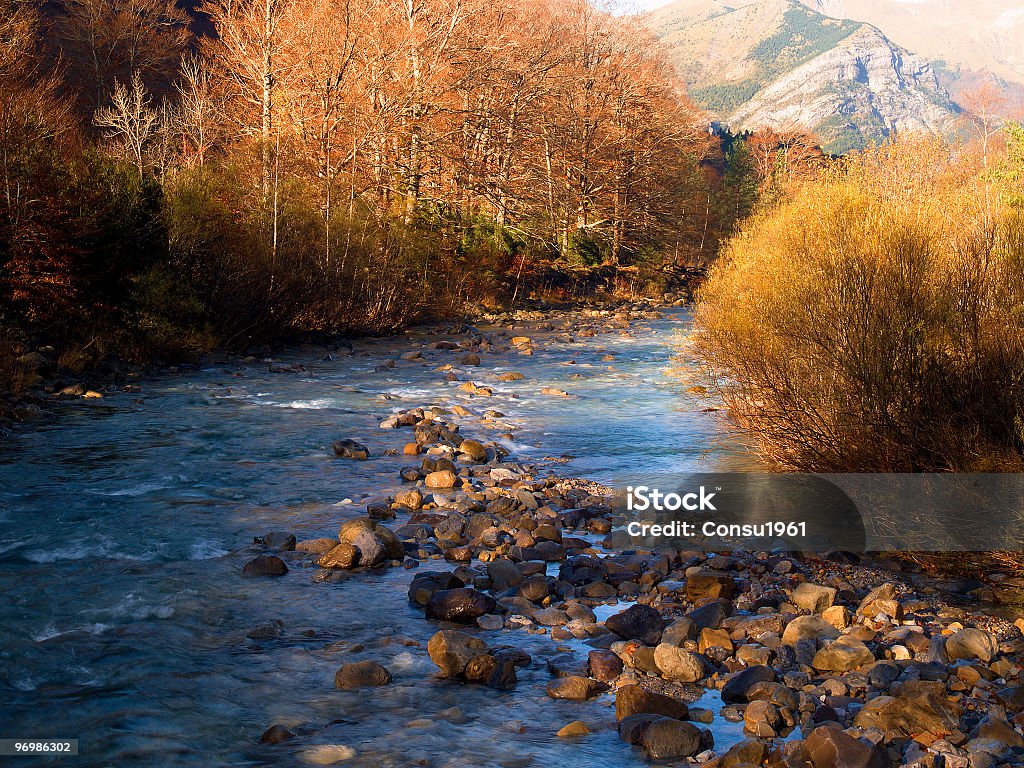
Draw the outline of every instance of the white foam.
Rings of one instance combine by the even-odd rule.
[[[219,542],[212,540],[201,540],[191,544],[189,560],[206,560],[215,559],[226,555],[230,551],[220,546]]]

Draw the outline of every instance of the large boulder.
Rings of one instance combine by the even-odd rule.
[[[335,677],[336,687],[343,690],[366,687],[378,687],[387,685],[392,682],[392,674],[384,667],[375,661],[363,661],[344,664],[337,671]]]
[[[688,612],[685,618],[691,621],[697,633],[707,628],[717,628],[732,614],[732,605],[728,600],[719,599],[708,602]]]
[[[497,607],[496,601],[488,595],[471,588],[464,587],[460,588],[434,591],[430,596],[426,604],[426,618],[431,619],[467,624],[474,624],[480,616],[494,612]]]
[[[427,488],[438,489],[447,489],[455,486],[457,479],[456,474],[452,471],[447,469],[428,473],[424,481]]]
[[[650,606],[639,604],[634,604],[627,609],[611,616],[605,622],[605,627],[624,639],[635,639],[647,645],[656,645],[660,640],[664,626],[664,622],[659,612]]]
[[[666,678],[685,683],[695,683],[707,676],[707,666],[705,657],[682,649],[673,645],[662,643],[655,648],[653,660],[656,666]]]
[[[428,653],[431,659],[438,667],[443,677],[457,677],[462,675],[470,661],[477,656],[488,653],[488,645],[478,637],[457,630],[441,630],[434,635],[428,643]]]
[[[644,713],[660,715],[671,718],[686,719],[689,713],[689,709],[687,703],[669,696],[646,690],[638,685],[632,684],[618,688],[616,692],[615,705],[617,719],[622,720],[633,715]]]
[[[269,532],[262,537],[262,541],[264,545],[272,549],[284,551],[294,551],[296,548],[296,537],[292,534],[285,532]]]
[[[474,440],[468,439],[464,439],[458,448],[459,452],[467,456],[474,462],[484,462],[487,458],[487,450],[482,444]]]

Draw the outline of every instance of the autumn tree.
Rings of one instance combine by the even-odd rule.
[[[69,254],[63,249],[59,205],[49,192],[52,185],[57,184],[54,153],[67,136],[70,126],[68,103],[59,96],[59,81],[41,66],[39,53],[40,15],[33,3],[17,0],[3,0],[0,4],[0,186],[0,298],[22,308],[30,319],[43,307],[61,306],[72,290],[67,270]]]
[[[159,111],[153,107],[152,98],[146,89],[138,72],[132,74],[130,84],[116,82],[110,104],[97,110],[93,121],[118,148],[119,153],[136,167],[140,180],[144,177],[147,147],[158,131]]]
[[[102,105],[113,91],[116,82],[128,83],[136,72],[150,91],[163,92],[168,89],[183,55],[192,38],[188,17],[173,0],[67,0],[63,5],[63,12],[58,18],[55,41],[59,56],[67,62],[67,75],[83,100],[89,112]]]
[[[208,0],[199,9],[208,16],[216,31],[216,37],[205,42],[204,49],[209,60],[235,98],[232,118],[244,135],[256,137],[259,145],[261,186],[265,200],[270,198],[275,156],[275,123],[277,115],[276,99],[286,72],[282,52],[289,43],[289,36],[295,28],[289,18],[296,6],[294,0]]]

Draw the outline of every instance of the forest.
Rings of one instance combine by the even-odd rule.
[[[520,0],[499,4],[468,0],[210,0],[181,7],[172,0],[3,0],[0,17],[0,367],[7,391],[19,387],[19,360],[43,344],[71,371],[112,356],[138,363],[188,360],[211,348],[236,348],[306,334],[386,332],[421,318],[455,315],[467,305],[501,307],[532,296],[562,298],[593,294],[658,295],[679,265],[707,264],[767,183],[745,141],[716,133],[688,98],[658,45],[636,20],[599,11],[584,0]],[[762,141],[772,159],[786,142],[773,134]]]

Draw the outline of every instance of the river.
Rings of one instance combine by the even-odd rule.
[[[552,340],[527,357],[512,351],[484,354],[480,369],[457,367],[463,377],[495,388],[493,398],[472,398],[436,369],[457,354],[424,348],[440,337],[417,334],[355,342],[355,354],[322,360],[323,351],[309,349],[278,358],[281,365],[303,365],[306,371],[273,373],[265,363],[219,365],[144,382],[141,393],[62,403],[55,423],[18,434],[0,455],[0,738],[79,738],[78,758],[18,759],[17,765],[301,765],[316,761],[315,745],[332,745],[346,766],[643,765],[642,755],[617,739],[609,696],[586,704],[550,700],[542,693],[548,676],[543,659],[556,651],[549,636],[507,631],[500,640],[523,648],[535,657],[512,693],[438,682],[424,646],[436,628],[406,602],[411,570],[360,571],[338,584],[312,584],[310,570],[293,569],[284,579],[242,579],[239,569],[252,555],[252,538],[270,530],[293,532],[299,539],[335,535],[340,520],[360,514],[365,499],[400,488],[399,469],[409,458],[381,456],[403,440],[377,424],[393,411],[428,404],[504,412],[492,437],[513,427],[507,447],[524,462],[559,457],[552,470],[615,485],[639,470],[669,472],[720,468],[735,462],[735,448],[721,439],[717,417],[686,397],[669,372],[676,341],[690,319],[684,310],[667,310],[661,318],[590,338]],[[342,662],[366,658],[380,660],[396,674],[394,686],[352,692],[334,690],[333,673]],[[335,459],[329,445],[338,438],[354,438],[371,448],[369,462]],[[572,744],[553,735],[560,725],[578,719],[608,726]],[[262,730],[274,723],[288,724],[301,738],[273,747],[257,743]],[[280,638],[249,640],[250,629],[277,620],[284,623]],[[540,395],[542,386],[569,391],[570,399]],[[498,383],[498,373],[520,371],[523,380]],[[401,353],[422,350],[425,360],[401,360]]]

